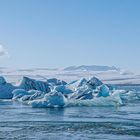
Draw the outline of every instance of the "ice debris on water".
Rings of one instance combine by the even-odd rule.
[[[80,80],[76,80],[69,83],[67,83],[64,81],[59,80],[55,78],[50,79],[46,79],[46,81],[41,81],[29,78],[30,77],[23,77],[23,78],[19,85],[15,86],[9,83],[8,84],[4,78],[5,77],[0,77],[0,99],[13,99],[13,101],[19,101],[30,105],[33,107],[57,107],[78,106],[111,106],[122,105],[126,100],[131,98],[135,98],[135,96],[134,92],[127,91],[123,90],[116,90],[110,86],[105,85],[102,81],[95,77],[91,77],[90,79],[81,78]]]

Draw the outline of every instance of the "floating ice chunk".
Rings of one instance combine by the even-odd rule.
[[[54,87],[54,90],[58,92],[61,92],[63,94],[70,94],[74,92],[66,86],[62,85]]]
[[[0,76],[0,85],[2,85],[6,84],[6,79],[5,81],[4,77]]]
[[[68,87],[72,89],[72,90],[76,90],[77,88],[82,86],[86,84],[87,82],[88,81],[84,78],[79,79],[81,80],[76,80],[68,84]]]
[[[84,79],[79,82],[79,84],[75,89],[76,93],[77,91],[79,92],[83,91],[81,92],[86,93],[87,89],[88,91],[91,90],[89,91],[94,92],[95,91],[97,87],[101,86],[103,84],[100,80],[95,77],[93,77],[88,81],[85,79]]]
[[[66,99],[64,95],[62,93],[58,92],[55,92],[51,93],[48,95],[47,93],[44,98],[46,99],[47,102],[48,100],[48,105],[51,106],[55,106],[56,105],[60,106],[64,106],[66,101]]]
[[[46,94],[44,98],[39,100],[29,101],[29,105],[30,103],[32,107],[40,107],[38,108],[45,107],[64,107],[65,104],[67,100],[63,94],[59,92],[51,92],[53,93]]]
[[[132,101],[140,99],[139,94],[138,92],[134,90],[130,91],[122,90],[118,90],[119,94],[121,98],[123,101],[124,102],[126,103]],[[115,92],[116,92],[116,91],[115,90]],[[119,91],[120,91],[121,92],[119,92]]]
[[[12,91],[15,89],[17,88],[11,84],[6,82],[6,80],[2,77],[0,77],[0,99],[11,99],[13,96]]]
[[[47,79],[47,82],[53,86],[62,85],[66,85],[67,83],[65,81],[54,78],[50,78],[52,79]]]
[[[13,96],[12,91],[17,88],[15,87],[11,84],[9,83],[5,83],[7,84],[2,85],[4,84],[0,85],[0,99],[12,99]]]
[[[87,100],[89,99],[85,100],[78,100],[74,99],[68,100],[68,101],[66,105],[67,107],[71,107],[76,106],[76,107],[81,106],[79,107],[84,106],[91,106],[89,107],[96,106],[119,106],[123,105],[122,101],[119,95],[120,94],[113,94],[107,97],[103,97],[97,98],[99,97],[94,97],[93,99]]]
[[[35,94],[37,91],[38,90],[30,90],[27,92],[31,95]]]
[[[80,92],[82,88],[82,91],[89,89],[91,90],[95,90],[97,87],[102,85],[103,84],[98,78],[94,77],[91,78],[91,79],[87,81],[85,78],[83,78],[74,82],[73,82],[67,85],[71,88],[71,89],[76,91],[80,90]]]
[[[117,87],[114,85],[107,84],[107,86],[109,89],[110,90],[115,90]]]
[[[12,93],[13,95],[13,100],[16,100],[24,96],[25,95],[29,95],[29,94],[26,90],[22,89],[15,89],[15,91],[14,89]]]
[[[12,92],[13,94],[13,100],[21,100],[19,101],[31,100],[40,99],[44,97],[45,93],[41,92],[42,91],[33,90],[27,91],[23,89],[17,89]]]
[[[19,100],[22,102],[31,100],[30,99],[31,95],[26,95],[22,96]]]
[[[28,91],[29,90],[33,90],[31,89],[36,90],[37,90],[48,93],[49,91],[50,93],[50,89],[49,86],[50,86],[47,82],[35,80],[27,77],[23,77],[23,78],[19,86],[19,88],[24,89]]]
[[[83,100],[90,100],[94,98],[94,97],[91,91],[87,91],[89,92],[86,92],[76,98],[76,99]]]
[[[80,87],[86,84],[87,82],[88,81],[84,78],[81,78],[81,79],[77,81],[74,83],[76,87]]]
[[[110,96],[110,92],[108,87],[107,86],[103,84],[103,86],[102,84],[99,88],[99,92],[97,96],[100,97],[105,97]]]
[[[90,87],[94,89],[96,89],[96,87],[101,86],[103,84],[98,78],[94,77],[93,77],[87,82]]]
[[[44,100],[43,99],[39,99],[37,100],[29,101],[28,104],[32,106],[34,108],[47,108],[48,107],[48,103]]]
[[[87,82],[88,81],[84,78],[81,78],[81,79],[77,81],[77,87],[80,87],[86,84]]]
[[[33,100],[40,99],[44,98],[44,96],[46,93],[39,91],[35,91],[33,95],[29,97],[31,98],[28,100]]]
[[[77,99],[84,100],[89,99],[93,99],[94,95],[93,97],[92,90],[91,89],[85,88],[80,88],[78,89],[73,93],[72,94],[70,97],[72,99]]]

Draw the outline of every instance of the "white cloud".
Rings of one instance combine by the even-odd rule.
[[[3,56],[9,56],[8,53],[5,48],[1,45],[0,46],[0,57]]]

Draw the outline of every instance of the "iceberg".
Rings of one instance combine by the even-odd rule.
[[[16,89],[12,91],[13,96],[13,100],[16,100],[26,95],[28,95],[28,92],[26,90],[22,89]]]
[[[70,94],[74,92],[66,86],[62,85],[59,86],[55,86],[53,90],[59,92],[61,92],[63,94]]]
[[[0,99],[12,99],[13,95],[12,91],[13,92],[16,89],[20,89],[20,90],[19,91],[17,90],[16,92],[23,92],[21,89],[25,89],[23,90],[28,91],[32,92],[30,91],[32,90],[39,91],[43,92],[48,93],[51,91],[52,82],[54,81],[54,85],[57,84],[55,85],[64,84],[62,85],[66,84],[65,82],[57,79],[54,79],[46,81],[40,81],[26,77],[23,77],[23,78],[20,83],[19,85],[15,86],[10,83],[7,83],[5,79],[3,78],[5,77],[0,76]],[[49,82],[51,83],[48,83]]]
[[[27,91],[23,89],[15,89],[14,91],[13,89],[12,95],[13,93],[13,98],[11,99],[21,101],[27,101],[31,100],[40,99],[44,97],[45,93],[44,93],[40,91],[35,90],[31,90]]]
[[[15,89],[17,88],[11,84],[6,82],[6,80],[2,77],[0,77],[0,99],[11,99],[13,96],[12,91]]]
[[[90,106],[88,107],[99,106],[97,107],[105,106],[110,107],[115,106],[119,106],[123,105],[123,103],[119,95],[119,93],[117,94],[113,94],[107,97],[99,97],[101,98],[96,97],[92,99],[88,100],[89,99],[83,100],[70,100],[68,101],[66,106],[69,107],[78,106],[82,107],[80,106]]]
[[[93,92],[92,90],[85,87],[81,88],[78,88],[75,92],[71,94],[72,95],[68,97],[70,98],[73,99],[92,99],[94,97]]]
[[[74,81],[67,85],[71,88],[71,89],[76,91],[82,88],[83,90],[83,88],[87,89],[91,89],[94,90],[98,87],[104,84],[98,79],[99,78],[94,77],[90,78],[89,80],[87,80],[84,78],[82,78],[79,80]]]
[[[84,93],[83,93],[77,97],[76,98],[76,99],[85,100],[89,100],[94,98],[94,97],[91,91],[86,91],[88,92],[84,91]]]
[[[67,101],[67,100],[63,94],[59,92],[58,92],[54,91],[56,92],[52,92],[50,93],[45,95],[43,99],[31,101],[29,101],[29,103],[32,107],[36,107],[40,108],[45,107],[64,107]]]
[[[6,80],[4,79],[5,78],[0,76],[0,85],[5,85],[6,84]]]
[[[131,102],[137,100],[139,100],[140,98],[140,93],[134,90],[131,91],[119,90],[120,96],[123,102],[126,103],[130,102],[131,100]],[[118,90],[114,91],[117,92],[117,91]]]
[[[96,89],[96,87],[101,86],[103,84],[98,78],[94,77],[91,78],[91,80],[90,78],[88,82],[87,80],[88,85],[93,89]]]
[[[103,86],[102,84],[99,88],[99,92],[97,96],[100,97],[105,97],[110,96],[110,92],[108,87],[107,86],[103,84]]]
[[[33,100],[40,99],[44,98],[44,97],[46,93],[45,92],[37,91],[35,93],[30,96],[29,100]]]
[[[26,91],[32,90],[36,90],[44,92],[48,92],[46,93],[50,92],[50,86],[48,82],[40,81],[32,79],[27,77],[23,77],[22,81],[21,82],[18,87],[18,88],[28,90]]]
[[[55,86],[62,85],[66,85],[67,83],[65,81],[54,78],[50,78],[52,79],[47,79],[47,81],[50,85]]]
[[[74,92],[71,96],[71,98],[86,100],[87,99],[93,99],[95,95],[96,96],[97,96],[96,94],[102,91],[99,89],[97,89],[103,85],[103,84],[100,80],[95,77],[90,78],[92,79],[87,80],[84,78],[81,79],[70,84],[69,86],[73,89],[74,89]],[[101,89],[103,90],[102,87]]]
[[[11,84],[6,82],[6,80],[2,77],[0,77],[0,99],[13,99],[13,101],[19,101],[26,104],[30,105],[35,108],[36,107],[42,108],[49,107],[60,107],[81,106],[115,106],[122,105],[132,98],[140,98],[133,92],[122,90],[116,90],[113,88],[111,88],[103,83],[98,78],[94,77],[93,77],[88,80],[84,78],[79,79],[81,80],[76,80],[72,82],[67,84],[66,82],[53,78],[52,79],[48,79],[45,81],[41,81],[25,77],[24,76],[19,86],[14,86]]]
[[[75,89],[84,85],[88,82],[87,81],[85,78],[80,78],[82,79],[73,81],[67,85],[72,89],[75,90]]]

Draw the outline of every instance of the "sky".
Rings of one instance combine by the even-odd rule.
[[[53,68],[64,67],[72,65],[103,65],[114,66],[129,70],[133,72],[140,73],[140,7],[140,0],[0,0],[0,67],[23,68],[31,68],[42,67]]]

